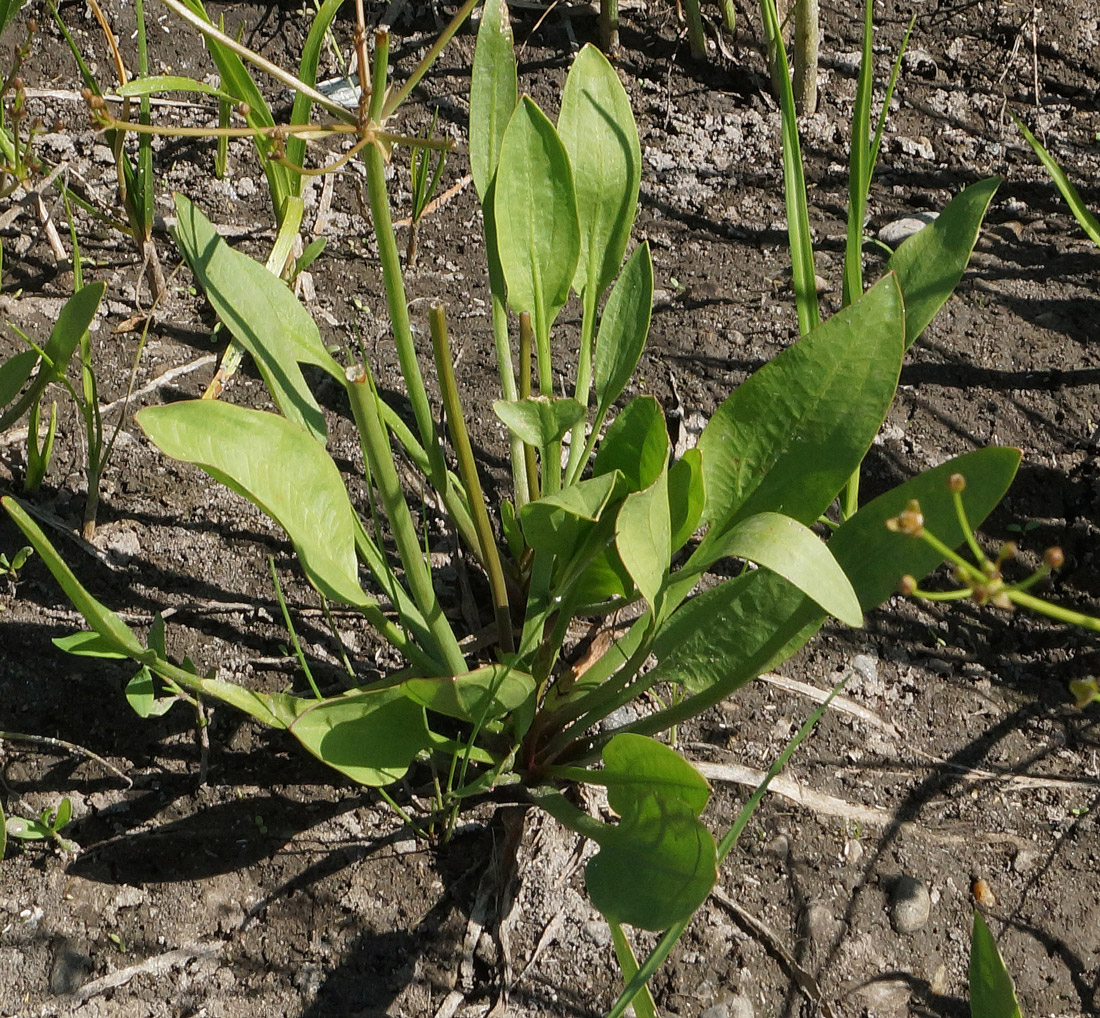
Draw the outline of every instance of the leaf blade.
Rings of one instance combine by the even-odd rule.
[[[305,429],[277,415],[208,400],[194,400],[142,409],[135,417],[147,436],[165,455],[195,464],[257,505],[287,532],[309,580],[328,598],[360,606],[375,604],[358,585],[355,546],[356,518],[337,466]]]
[[[557,129],[572,166],[578,213],[581,225],[580,252],[572,287],[580,294],[589,289],[601,295],[618,273],[637,211],[641,174],[641,154],[639,138],[629,98],[614,68],[596,47],[587,43],[573,61],[563,91]]]
[[[967,187],[942,210],[939,216],[901,244],[888,261],[887,270],[896,272],[904,299],[906,315],[905,343],[906,349],[915,341],[950,296],[961,279],[974,247],[986,212],[1000,184],[1000,178],[992,177]]]

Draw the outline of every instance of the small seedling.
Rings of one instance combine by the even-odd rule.
[[[5,836],[23,841],[52,841],[60,851],[72,854],[79,851],[79,845],[74,841],[63,836],[61,832],[72,820],[72,805],[69,797],[63,797],[56,807],[46,807],[36,820],[22,817],[8,817],[4,823]]]
[[[406,254],[406,264],[411,267],[415,265],[416,261],[419,224],[437,190],[446,159],[447,149],[434,150],[426,148],[412,147],[410,157],[410,166],[412,201],[409,236]],[[434,136],[439,114],[437,107],[430,125],[423,137],[426,142]]]
[[[0,576],[4,576],[14,581],[18,579],[20,571],[28,559],[33,553],[33,548],[29,546],[24,546],[17,551],[10,560],[5,553],[0,553]]]

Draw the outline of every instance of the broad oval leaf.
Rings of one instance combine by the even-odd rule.
[[[178,697],[171,695],[157,698],[154,676],[149,667],[143,665],[125,687],[125,696],[132,709],[140,718],[161,717],[179,701]]]
[[[471,172],[476,191],[484,206],[489,188],[497,169],[503,135],[517,104],[518,90],[513,34],[506,0],[487,0],[482,10],[475,49],[470,84],[469,145]]]
[[[649,487],[665,468],[669,453],[669,440],[666,422],[658,400],[651,396],[639,396],[630,402],[608,428],[602,439],[592,468],[594,476],[599,476],[616,470],[620,471],[630,490],[637,491]]]
[[[355,543],[355,515],[337,466],[306,430],[277,415],[208,400],[195,400],[143,409],[135,416],[140,426],[159,449],[168,456],[194,464],[257,505],[286,531],[309,579],[327,598],[360,606],[374,603],[359,587]]]
[[[412,679],[404,682],[404,688],[412,699],[441,714],[471,722],[501,717],[520,708],[534,694],[535,682],[531,676],[515,668],[502,664],[492,664],[462,675],[450,677]]]
[[[609,801],[622,818],[616,826],[605,825],[592,833],[601,849],[586,867],[586,886],[594,905],[611,921],[654,931],[666,928],[694,913],[710,893],[717,876],[717,853],[713,838],[698,818],[709,797],[709,788],[699,774],[667,747],[656,741],[625,733],[611,740],[604,751],[604,777],[608,784]]]
[[[594,375],[598,412],[601,416],[606,415],[633,375],[647,340],[651,320],[653,296],[653,268],[648,242],[643,242],[631,255],[617,279],[605,306],[598,329],[595,350]]]
[[[539,395],[513,401],[498,400],[493,403],[494,412],[516,437],[525,443],[540,449],[558,440],[577,423],[585,417],[585,408],[579,401],[570,397],[556,398]]]
[[[422,706],[405,695],[398,686],[377,691],[350,693],[341,697],[320,701],[300,701],[300,713],[288,728],[301,745],[322,762],[360,784],[371,787],[381,787],[401,779],[417,755],[432,745]]]
[[[625,597],[632,592],[635,584],[630,574],[625,567],[616,548],[612,543],[605,547],[590,561],[577,581],[568,589],[569,604],[580,606],[593,605],[617,597]]]
[[[517,313],[529,311],[549,324],[566,301],[579,254],[580,238],[572,175],[568,158],[551,122],[528,96],[524,96],[515,110],[504,133],[495,183],[493,205],[499,254],[507,288],[508,303]]]
[[[691,694],[711,693],[711,703],[724,698],[796,650],[819,629],[825,613],[782,577],[767,570],[754,570],[730,579],[684,603],[661,627],[652,647],[658,663],[648,678],[682,684]]]
[[[945,207],[939,216],[901,244],[889,260],[887,268],[897,274],[904,300],[906,313],[905,342],[907,350],[954,291],[968,263],[988,208],[1001,182],[1000,178],[992,177],[968,186]]]
[[[651,678],[683,683],[690,692],[705,695],[708,703],[717,702],[768,668],[774,668],[801,647],[819,628],[825,616],[819,607],[779,575],[762,569],[737,577],[699,595],[682,605],[660,629],[652,649],[658,661]],[[827,547],[849,580],[865,613],[874,609],[896,592],[899,579],[906,572],[920,578],[940,564],[940,556],[924,542],[887,530],[886,520],[896,515],[914,498],[920,502],[930,530],[952,548],[964,542],[946,482],[951,473],[962,473],[968,480],[962,497],[970,523],[977,528],[1004,496],[1019,464],[1020,450],[992,447],[968,453],[908,481],[864,506],[832,534]]]
[[[529,503],[521,509],[518,517],[527,542],[534,550],[544,550],[556,553],[566,553],[571,547],[577,521],[595,523],[623,485],[621,474],[615,471],[604,475],[587,479],[569,486],[554,494]]]
[[[850,626],[858,628],[864,623],[859,600],[847,577],[831,553],[829,547],[808,528],[789,517],[774,513],[761,513],[741,521],[719,539],[716,546],[721,551],[721,555],[746,559],[783,577],[808,596],[827,612]]]
[[[597,48],[589,43],[576,56],[565,81],[557,129],[571,163],[580,227],[580,254],[572,286],[579,294],[590,289],[597,298],[610,285],[620,267],[637,210],[641,173],[641,148],[630,102],[614,68]]]
[[[706,492],[704,519],[712,529],[692,560],[698,565],[710,552],[708,545],[737,520],[763,511],[780,512],[809,526],[822,514],[865,456],[885,416],[896,389],[903,354],[904,318],[897,279],[889,275],[863,296],[762,367],[733,392],[712,417],[699,439]]]
[[[961,497],[969,522],[976,530],[1005,495],[1020,463],[1020,449],[993,446],[970,452],[921,474],[871,501],[835,531],[827,546],[853,585],[864,611],[872,610],[895,593],[902,574],[924,577],[942,562],[942,556],[925,541],[889,531],[885,522],[901,512],[913,499],[919,502],[929,531],[950,548],[958,548],[965,539],[958,521],[948,483],[949,476],[959,472],[967,482]]]
[[[633,803],[653,793],[682,800],[698,817],[704,811],[710,799],[711,789],[704,776],[686,760],[668,746],[653,739],[624,732],[610,739],[602,753],[605,766],[602,774],[607,782],[609,806],[621,815],[629,811]]]

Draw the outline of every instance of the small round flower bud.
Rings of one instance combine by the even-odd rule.
[[[918,500],[910,500],[906,508],[898,517],[887,521],[887,525],[891,530],[913,536],[920,536],[923,529],[924,518]]]
[[[32,34],[37,32],[38,28],[38,21],[34,18],[30,18],[27,23],[28,32]]]
[[[90,101],[94,94],[91,88],[86,86],[81,89],[80,94],[82,98],[86,103]]]
[[[959,473],[952,473],[948,479],[948,488],[953,493],[960,493],[966,488],[966,481],[964,476]]]
[[[22,76],[16,75],[11,81],[11,87],[17,92],[25,90],[25,80]]]
[[[246,102],[240,102],[237,107],[237,111],[242,118],[247,118],[251,112],[251,106]]]
[[[999,560],[1004,561],[1015,557],[1018,550],[1016,543],[1013,541],[1006,541],[1001,546],[998,556]]]
[[[898,588],[900,593],[904,596],[912,596],[915,592],[917,588],[917,581],[912,575],[906,574],[900,578]]]
[[[1065,559],[1064,554],[1061,548],[1057,546],[1052,546],[1044,551],[1043,558],[1044,564],[1052,569],[1056,569],[1061,568],[1064,564]]]

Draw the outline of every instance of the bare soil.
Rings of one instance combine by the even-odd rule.
[[[64,656],[50,644],[79,623],[40,562],[32,559],[16,580],[0,580],[0,727],[80,745],[114,767],[57,746],[4,738],[3,807],[27,817],[69,796],[79,854],[11,844],[0,872],[0,1016],[345,1018],[387,1015],[600,1015],[621,987],[605,926],[583,896],[583,847],[550,820],[485,806],[441,848],[414,841],[377,797],[339,779],[280,738],[223,709],[212,713],[205,746],[185,708],[142,722],[121,697],[128,668]],[[662,1012],[687,1016],[963,1016],[974,883],[1030,1017],[1100,1014],[1100,737],[1096,711],[1074,709],[1067,682],[1100,674],[1096,640],[1070,629],[966,605],[943,611],[894,599],[859,631],[829,628],[783,669],[783,676],[824,690],[850,672],[847,695],[864,713],[830,711],[784,776],[818,798],[768,797],[654,989]],[[1100,603],[1100,351],[1096,331],[1100,262],[1008,118],[1009,106],[1028,118],[1094,209],[1100,205],[1100,13],[1093,4],[887,0],[875,6],[880,83],[912,13],[918,14],[872,192],[870,230],[944,205],[963,185],[994,173],[1005,178],[960,290],[909,354],[897,401],[867,463],[868,496],[965,450],[1000,442],[1024,450],[1019,480],[984,529],[992,541],[1016,538],[1031,561],[1056,542],[1068,561],[1045,593],[1086,612]],[[635,104],[646,162],[637,235],[653,244],[659,293],[650,345],[634,383],[684,414],[707,413],[755,368],[794,340],[776,110],[768,92],[754,5],[743,8],[733,54],[693,63],[674,8],[660,0],[623,10],[621,73]],[[140,627],[165,610],[172,652],[239,681],[275,690],[298,681],[266,563],[273,556],[319,682],[342,682],[336,646],[282,535],[256,510],[191,468],[161,458],[126,415],[105,484],[94,546],[75,540],[85,497],[80,430],[69,401],[59,393],[62,428],[47,485],[29,504],[56,523],[50,534],[94,595]],[[444,298],[461,351],[460,379],[486,468],[500,467],[504,447],[488,406],[494,369],[476,198],[464,186],[424,224],[412,284],[416,325],[426,330],[426,299]],[[361,337],[385,385],[399,387],[376,263],[350,171],[311,191],[306,227],[329,241],[313,272],[313,312],[335,342]],[[822,105],[802,127],[827,311],[839,306],[848,132],[861,30],[857,4],[823,4]],[[679,735],[684,753],[707,766],[716,792],[706,820],[722,834],[749,793],[733,767],[765,769],[813,706],[805,693],[762,680]],[[166,234],[156,240],[173,285],[147,336],[132,407],[201,393],[223,343]],[[49,132],[39,148],[104,207],[113,204],[114,164],[73,95],[80,77],[46,12],[39,10],[40,36],[25,75]],[[156,145],[160,212],[171,215],[170,189],[186,192],[248,252],[264,255],[273,217],[247,143],[233,144],[226,179],[213,179],[210,146],[168,139]],[[124,396],[140,336],[115,330],[149,304],[134,254],[120,235],[82,215],[76,222],[89,277],[109,284],[94,340],[104,404]],[[2,316],[41,343],[72,285],[28,208],[4,230]],[[523,86],[552,114],[572,50],[597,32],[590,10],[516,11]],[[473,36],[464,30],[412,99],[407,126],[421,128],[438,105],[445,129],[461,142]],[[249,44],[277,63],[295,65],[308,23],[291,4],[211,4]],[[153,66],[203,78],[213,69],[199,42],[151,3]],[[396,17],[396,78],[407,73],[448,14],[425,4]],[[357,618],[338,614],[337,625],[361,675],[392,664]],[[112,84],[101,34],[82,2],[62,3],[61,16]],[[896,900],[909,877],[927,889],[930,914],[915,932],[899,933]],[[24,442],[12,432],[0,439],[0,492],[20,492]],[[329,399],[335,452],[353,464],[357,447],[345,409]],[[226,398],[265,406],[262,384],[246,366]],[[104,8],[132,56],[133,5],[111,0]],[[444,187],[458,185],[468,169],[461,151],[448,162]],[[405,167],[395,166],[396,215],[407,213]],[[7,68],[22,22],[0,41],[0,70]],[[0,552],[20,547],[18,531],[0,520]],[[414,781],[396,792],[412,808],[423,791]],[[10,329],[0,339],[0,357],[21,346]],[[168,106],[158,116],[194,119],[196,111]],[[439,569],[459,600],[459,573]],[[49,199],[67,248],[64,211]]]

